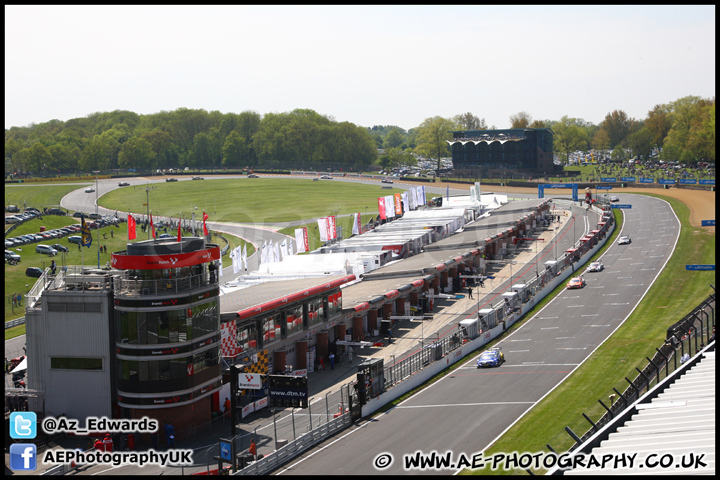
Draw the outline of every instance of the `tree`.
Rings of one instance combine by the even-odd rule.
[[[667,136],[671,127],[671,122],[669,114],[669,109],[664,105],[656,105],[648,114],[648,118],[645,120],[644,125],[652,135],[654,144],[658,149],[662,149],[665,139]]]
[[[565,162],[569,162],[569,154],[574,151],[579,150],[586,150],[587,146],[588,138],[586,130],[579,126],[576,119],[563,116],[559,121],[553,124],[552,129],[554,136],[553,143],[555,152],[565,155]]]
[[[695,158],[715,162],[715,100],[711,101],[704,101],[699,110],[691,125],[688,143],[688,148],[693,154]]]
[[[610,140],[610,147],[613,148],[618,145],[620,145],[624,138],[628,135],[631,123],[631,120],[623,110],[615,110],[614,111],[606,115],[605,119],[601,125],[607,133]]]
[[[397,128],[394,128],[389,131],[384,140],[385,148],[395,148],[400,146],[404,141],[403,136]]]
[[[132,138],[123,144],[120,150],[118,158],[118,165],[122,168],[127,168],[146,169],[152,165],[156,155],[149,141],[143,138]]]
[[[450,153],[448,141],[452,140],[452,131],[457,130],[458,126],[454,121],[438,116],[426,118],[418,128],[418,142],[417,151],[429,158],[436,158],[437,171],[441,168],[441,158],[450,156]]]
[[[513,129],[528,128],[532,120],[531,115],[526,112],[522,111],[518,113],[510,116],[511,128]]]
[[[224,143],[222,165],[228,167],[242,167],[248,150],[247,142],[237,131],[233,130],[227,136]]]
[[[44,173],[45,168],[52,162],[52,156],[46,147],[41,142],[37,142],[29,148],[29,157],[28,159],[31,170],[37,174]]]
[[[470,112],[465,113],[459,114],[454,117],[453,116],[453,120],[458,126],[461,130],[470,131],[484,130],[487,129],[487,126],[484,119],[481,120]]]
[[[194,162],[191,164],[197,167],[208,167],[212,165],[211,160],[211,148],[209,135],[201,131],[200,133],[196,134],[193,141],[193,150],[192,148]]]
[[[156,129],[145,133],[141,137],[149,142],[155,155],[154,159],[156,168],[164,167],[168,167],[171,165],[168,161],[168,155],[171,149],[172,143],[172,137],[168,132]]]
[[[627,146],[633,152],[633,156],[641,157],[647,159],[650,155],[654,146],[652,133],[646,128],[644,127],[639,130],[629,135],[626,139]]]

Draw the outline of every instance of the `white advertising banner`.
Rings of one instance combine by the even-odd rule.
[[[238,373],[238,387],[241,389],[249,389],[253,390],[262,388],[262,377],[260,374],[246,373]]]

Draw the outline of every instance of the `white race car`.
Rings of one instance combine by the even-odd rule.
[[[631,239],[629,235],[621,235],[617,243],[619,245],[629,244],[631,243]]]
[[[602,262],[600,261],[595,261],[590,264],[587,270],[589,272],[599,272],[603,270],[604,266]]]

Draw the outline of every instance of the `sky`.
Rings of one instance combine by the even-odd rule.
[[[185,108],[228,113],[254,111],[262,115],[309,108],[338,122],[348,121],[360,126],[393,125],[407,130],[434,116],[451,117],[468,111],[485,121],[489,127],[510,128],[510,116],[525,111],[534,120],[558,120],[565,115],[598,125],[613,110],[623,110],[631,118],[642,120],[655,105],[669,103],[686,96],[715,98],[715,6],[527,6],[380,6],[49,6],[5,5],[5,128],[88,116],[93,113],[120,110],[148,114]]]

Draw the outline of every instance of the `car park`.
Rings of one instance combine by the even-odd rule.
[[[631,239],[629,235],[621,235],[618,240],[617,244],[620,245],[630,244],[631,243]]]
[[[30,277],[39,278],[43,275],[43,270],[37,267],[30,267],[26,269],[26,276]]]
[[[82,241],[82,237],[77,235],[73,235],[75,236],[69,236],[67,240],[68,240],[69,243],[73,243],[80,244]]]
[[[604,266],[602,262],[600,261],[594,261],[596,262],[591,262],[587,270],[589,272],[599,272],[603,270]]]
[[[166,182],[176,182],[179,181],[175,178],[168,178],[167,177]]]
[[[59,252],[68,252],[69,250],[66,246],[59,244],[54,244],[50,246]]]
[[[481,354],[476,363],[477,368],[492,367],[497,367],[501,365],[505,360],[504,355],[499,347],[495,347],[487,350]]]
[[[85,189],[85,193],[91,193],[95,192],[95,189],[93,187],[89,187]]]
[[[582,276],[578,276],[580,277],[575,277],[571,278],[567,285],[566,284],[567,289],[579,289],[583,288],[586,284]]]
[[[51,256],[55,256],[59,252],[48,245],[38,244],[36,247],[36,253],[46,254]]]

